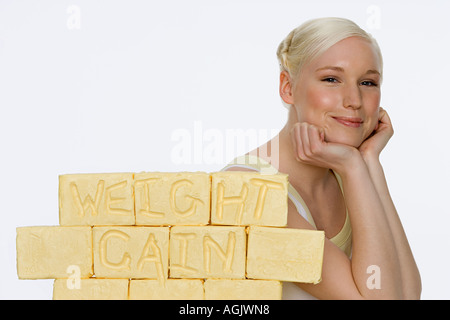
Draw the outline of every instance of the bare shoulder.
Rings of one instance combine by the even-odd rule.
[[[230,167],[228,168],[227,168],[223,171],[238,171],[253,172],[258,171],[253,169],[242,167]]]
[[[288,216],[287,227],[291,228],[300,229],[304,229],[315,230],[313,226],[304,218],[301,216],[291,199],[288,199]]]

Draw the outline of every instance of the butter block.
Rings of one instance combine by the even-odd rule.
[[[203,281],[199,279],[169,279],[163,284],[156,280],[130,280],[129,299],[132,300],[203,300],[204,296]]]
[[[249,229],[248,241],[247,264],[247,277],[255,279],[272,279],[284,281],[311,283],[315,284],[320,282],[322,269],[324,244],[325,239],[323,231],[297,229],[251,226]]]
[[[53,300],[128,300],[128,287],[129,279],[99,279],[91,278],[89,279],[81,279],[79,283],[75,283],[68,279],[55,279],[53,287]]]
[[[207,279],[204,284],[205,294],[205,299],[208,300],[281,300],[282,296],[282,284],[280,281],[268,280],[239,280],[217,279]]]
[[[135,224],[133,188],[133,173],[106,173],[104,174],[71,174],[59,176],[59,211],[60,225],[131,225]]]
[[[137,173],[135,176],[135,189],[136,225],[205,225],[209,223],[210,215],[210,175],[202,172],[189,172],[171,173],[150,172],[146,173]]]
[[[236,278],[241,279],[245,278],[246,248],[246,235],[244,227],[222,226],[176,226],[171,228],[170,241],[170,278]]]
[[[19,279],[42,279],[67,278],[70,274],[69,268],[73,267],[76,268],[81,278],[87,278],[92,276],[92,232],[91,227],[71,227],[49,226],[37,226],[35,227],[19,227],[16,229],[17,235],[16,239],[17,259],[17,271]]]
[[[157,279],[163,282],[168,276],[169,227],[139,227],[135,226],[129,227],[125,226],[121,227],[107,226],[109,227],[93,227],[94,273],[96,277],[103,278],[142,278]]]
[[[288,197],[288,176],[285,174],[263,174],[256,172],[244,172],[231,171],[227,172],[216,172],[211,174],[212,179],[211,192],[211,223],[219,225],[258,225],[283,227],[287,225]]]

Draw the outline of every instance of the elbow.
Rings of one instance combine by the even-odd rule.
[[[420,275],[420,274],[417,269],[416,272],[408,279],[404,279],[402,291],[402,300],[419,300],[421,299],[422,287],[422,283]]]
[[[419,275],[418,277],[410,287],[407,291],[404,292],[404,300],[421,300],[422,286],[421,280]]]
[[[399,285],[395,287],[391,287],[390,289],[384,290],[379,290],[376,295],[372,293],[366,296],[361,298],[365,300],[367,299],[372,300],[421,300],[422,286],[420,276],[417,277],[417,278],[409,282],[407,286],[403,285]]]

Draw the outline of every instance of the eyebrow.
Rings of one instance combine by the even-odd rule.
[[[340,72],[344,72],[344,69],[342,67],[334,66],[326,66],[324,67],[323,67],[316,69],[316,72],[323,70],[334,70]],[[379,71],[371,69],[369,70],[367,70],[365,74],[374,74],[381,75]]]

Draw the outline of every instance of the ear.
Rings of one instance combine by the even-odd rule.
[[[290,105],[294,104],[293,93],[293,86],[291,78],[288,72],[283,70],[280,74],[280,78],[279,91],[280,96],[285,103]]]

